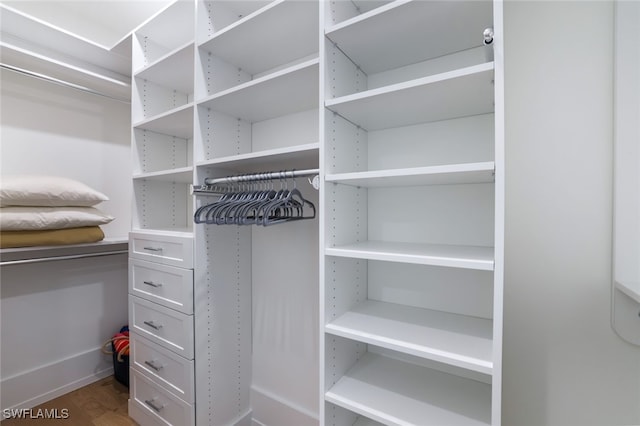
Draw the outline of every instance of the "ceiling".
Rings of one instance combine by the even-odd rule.
[[[67,32],[92,43],[108,49],[113,48],[130,34],[134,29],[174,1],[172,0],[2,0],[2,4]]]

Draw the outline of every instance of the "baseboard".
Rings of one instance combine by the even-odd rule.
[[[100,347],[83,353],[77,354],[68,358],[45,365],[1,380],[0,384],[1,392],[0,409],[26,409],[31,408],[87,385],[113,374],[113,367],[111,359],[102,354]]]
[[[285,425],[308,426],[318,426],[319,422],[319,418],[317,414],[298,406],[293,403],[266,390],[252,385],[251,390],[251,403],[253,415],[252,424],[255,426],[278,426]]]

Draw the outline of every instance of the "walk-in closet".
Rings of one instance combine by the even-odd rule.
[[[538,2],[490,0],[292,0],[2,1],[2,155],[0,172],[1,304],[0,409],[8,424],[45,406],[47,415],[69,414],[69,407],[49,408],[56,397],[83,398],[72,392],[114,376],[126,406],[104,403],[89,414],[95,424],[202,426],[504,426],[640,424],[640,338],[637,254],[637,148],[639,96],[633,96],[640,57],[632,40],[640,26],[640,7],[624,0]],[[13,243],[16,234],[36,230],[14,226],[16,211],[35,216],[66,208],[100,216],[102,222],[59,226],[103,233],[92,241]],[[96,196],[95,200],[23,202],[24,174],[39,176],[44,187],[67,177]]]

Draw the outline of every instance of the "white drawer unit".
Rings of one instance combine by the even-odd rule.
[[[130,406],[133,405],[133,411],[139,410],[146,414],[145,418],[153,418],[156,424],[180,426],[194,424],[194,410],[192,405],[185,402],[176,396],[159,386],[154,382],[140,373],[133,369],[130,376]]]
[[[186,314],[193,314],[193,271],[189,269],[178,268],[145,261],[133,258],[129,261],[129,293],[136,296],[155,302],[159,304],[176,310]]]
[[[193,359],[194,348],[193,316],[181,313],[135,296],[130,296],[129,305],[129,318],[131,330],[188,359]]]
[[[140,336],[135,333],[131,333],[130,340],[132,351],[132,358],[131,367],[149,377],[186,402],[190,403],[194,403],[194,361],[186,359]]]
[[[161,234],[142,232],[131,232],[129,240],[129,252],[131,257],[171,266],[179,267],[189,269],[193,269],[193,237],[188,235]]]

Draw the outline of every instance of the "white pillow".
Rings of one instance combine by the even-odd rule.
[[[0,230],[4,231],[27,230],[38,230],[61,229],[102,225],[111,222],[114,218],[93,207],[2,207],[0,210]]]
[[[63,177],[39,175],[5,175],[0,178],[0,206],[93,206],[103,201],[110,199],[105,195],[78,181]]]

